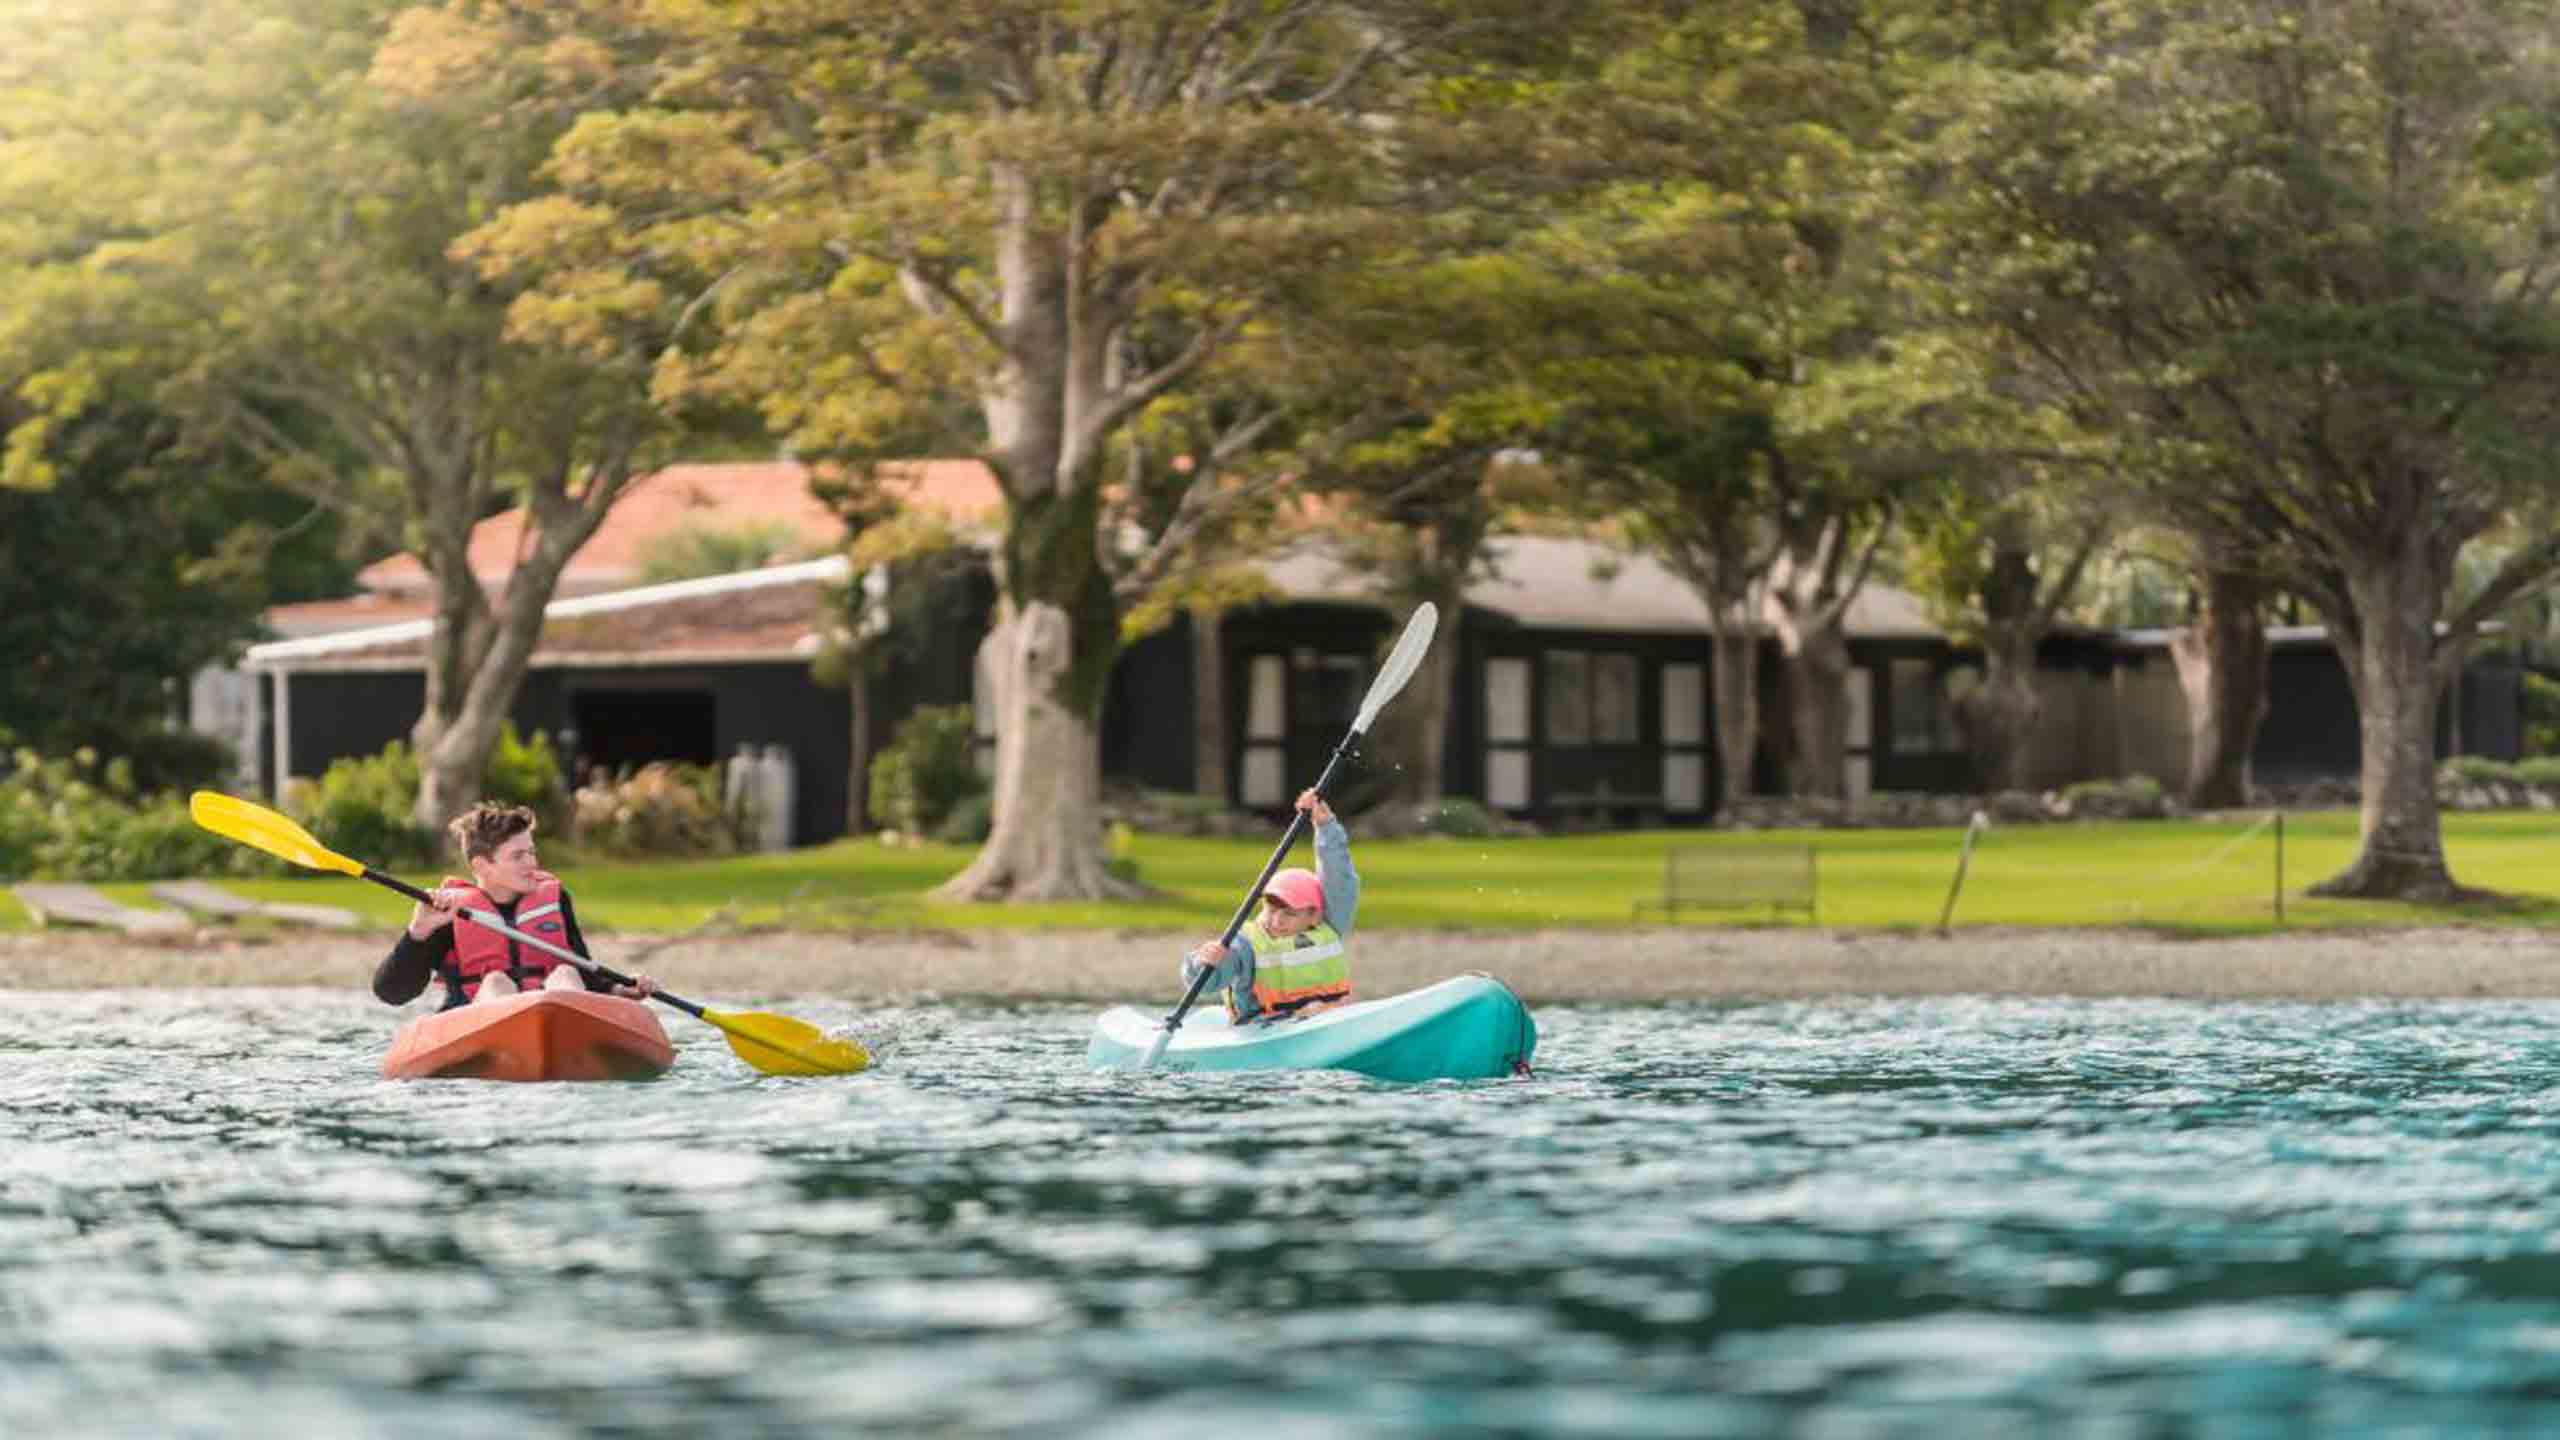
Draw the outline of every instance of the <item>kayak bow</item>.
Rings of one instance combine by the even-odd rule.
[[[383,1062],[383,1075],[393,1079],[480,1079],[518,1082],[633,1080],[654,1079],[672,1066],[675,1052],[654,1012],[641,1002],[592,992],[541,990],[449,1009],[412,1020],[399,1029]]]
[[[1347,1070],[1392,1082],[1495,1078],[1525,1072],[1536,1045],[1535,1024],[1520,999],[1497,979],[1470,973],[1401,995],[1331,1007],[1307,1018],[1236,1026],[1219,1008],[1196,1009],[1165,1045],[1152,1067],[1173,1070]],[[1100,1015],[1088,1048],[1088,1065],[1103,1070],[1148,1068],[1149,1049],[1163,1039],[1162,1019],[1122,1005]]]

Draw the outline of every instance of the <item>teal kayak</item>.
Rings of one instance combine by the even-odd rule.
[[[1336,1006],[1301,1020],[1231,1024],[1222,1005],[1207,1001],[1194,1006],[1154,1067],[1174,1071],[1287,1070],[1342,1069],[1390,1081],[1493,1078],[1526,1072],[1536,1044],[1535,1026],[1525,1006],[1509,988],[1491,977],[1471,973],[1397,996]],[[1159,1031],[1163,1016],[1121,1005],[1100,1015],[1087,1054],[1088,1065],[1101,1070],[1137,1068]]]

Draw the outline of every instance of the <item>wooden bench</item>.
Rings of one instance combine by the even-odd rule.
[[[110,928],[137,935],[172,935],[190,932],[194,926],[186,916],[174,912],[126,906],[89,885],[61,883],[25,883],[11,886],[13,896],[28,910],[39,926],[84,925]]]
[[[1802,845],[1712,846],[1673,846],[1666,854],[1662,896],[1635,901],[1636,914],[1657,908],[1675,922],[1682,909],[1745,909],[1766,905],[1773,920],[1785,911],[1802,910],[1808,924],[1817,924],[1817,864],[1813,847]]]
[[[208,882],[191,880],[154,883],[148,887],[148,894],[196,914],[229,921],[255,916],[301,926],[336,929],[353,929],[361,923],[356,913],[339,907],[283,902],[262,902],[245,899]]]

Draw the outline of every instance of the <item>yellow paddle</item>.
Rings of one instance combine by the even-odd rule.
[[[839,1075],[860,1072],[871,1062],[868,1052],[857,1043],[831,1037],[805,1021],[770,1013],[725,1013],[712,1011],[663,991],[654,991],[654,998],[719,1028],[741,1060],[763,1073],[781,1075]],[[216,792],[198,791],[191,796],[190,815],[198,826],[308,868],[341,873],[374,881],[422,903],[433,903],[425,891],[329,850],[289,817],[264,807]],[[569,962],[612,985],[631,985],[630,978],[577,954],[513,928],[493,913],[463,907],[457,913],[464,918]]]

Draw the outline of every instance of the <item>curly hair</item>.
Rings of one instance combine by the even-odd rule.
[[[483,802],[465,811],[449,823],[449,833],[466,860],[490,856],[515,836],[532,830],[536,822],[536,813],[527,807]]]

